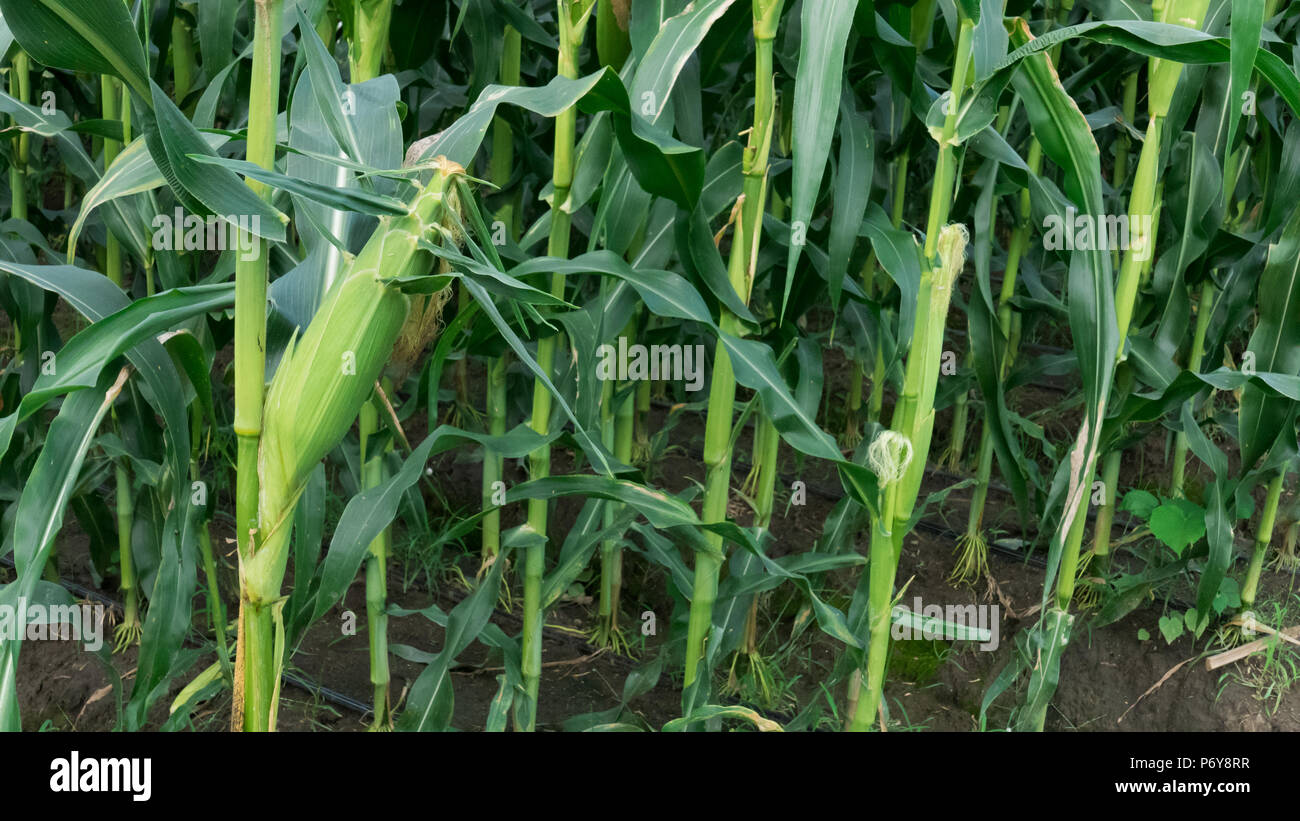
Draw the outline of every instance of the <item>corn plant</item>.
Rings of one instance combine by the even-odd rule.
[[[235,731],[280,728],[285,680],[323,644],[328,678],[339,616],[363,620],[368,692],[347,694],[370,730],[702,729],[897,726],[894,628],[922,619],[899,605],[917,563],[941,568],[955,595],[1033,559],[1046,568],[1035,618],[1012,626],[1014,651],[983,692],[979,724],[1043,730],[1074,639],[1086,628],[1140,617],[1151,601],[1183,597],[1190,640],[1211,649],[1247,635],[1293,562],[1300,311],[1296,13],[1276,0],[1000,2],[497,0],[489,4],[373,0],[129,3],[118,0],[0,0],[0,163],[0,494],[6,574],[0,606],[65,599],[84,582],[122,605],[113,645],[118,729],[183,729],[217,703]],[[617,702],[574,716],[554,716],[550,674],[565,642],[590,642],[576,669],[598,669],[608,656],[637,657]],[[0,634],[0,728],[24,728],[18,654],[44,650]],[[452,670],[469,660],[497,674],[487,714],[465,719]],[[654,687],[669,689],[681,715],[652,724],[632,701]],[[965,503],[963,531],[943,543],[945,505]],[[420,585],[396,574],[412,556],[428,571]],[[414,624],[433,650],[392,637]],[[350,587],[364,577],[364,608],[348,609]]]

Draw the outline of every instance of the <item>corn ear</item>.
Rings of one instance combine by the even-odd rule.
[[[434,257],[419,245],[422,238],[438,230],[448,207],[455,207],[453,182],[464,169],[441,158],[431,181],[419,192],[405,216],[384,219],[361,252],[349,262],[304,333],[286,351],[268,391],[258,465],[260,485],[256,555],[248,557],[242,570],[250,601],[265,604],[277,598],[287,558],[287,548],[293,510],[311,472],[349,430],[387,364],[408,318],[410,298],[389,286],[392,279],[428,272]]]

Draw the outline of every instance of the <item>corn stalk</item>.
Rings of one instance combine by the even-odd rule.
[[[491,447],[485,447],[482,483],[482,505],[489,511],[484,517],[482,527],[481,557],[485,563],[494,558],[500,550],[500,508],[492,502],[498,482],[503,480],[504,464],[502,455]],[[506,382],[509,359],[508,352],[489,359],[487,366],[487,391],[486,404],[489,432],[495,436],[504,434],[506,429]],[[493,123],[493,139],[488,178],[500,190],[508,184],[513,170],[514,150],[512,129],[507,119],[498,114]],[[498,82],[503,85],[519,85],[522,35],[511,26],[506,26]],[[512,198],[502,204],[496,216],[511,239],[515,239],[517,216],[516,204]]]
[[[270,602],[278,596],[278,589],[264,601],[249,585],[245,567],[256,560],[256,545],[268,537],[259,530],[259,448],[263,427],[263,400],[265,379],[266,301],[269,247],[261,237],[245,236],[243,241],[256,244],[257,252],[249,259],[237,257],[234,357],[235,363],[235,403],[234,430],[237,437],[236,536],[240,561],[241,593],[232,728],[262,731],[274,729],[274,693],[278,691],[278,665],[272,653],[274,639]],[[283,0],[257,0],[255,7],[252,72],[250,76],[247,160],[264,168],[272,168],[275,154],[275,123],[279,102],[280,58]],[[272,189],[251,177],[247,186],[268,202]]]
[[[9,175],[11,194],[11,219],[24,220],[28,219],[27,196],[27,168],[30,151],[30,134],[25,130],[21,130],[12,138]],[[21,49],[14,49],[10,62],[9,75],[9,95],[21,103],[30,103],[31,88],[30,83],[30,59],[26,52]]]
[[[755,45],[754,117],[742,161],[743,182],[741,198],[733,209],[734,231],[728,266],[730,284],[742,301],[748,304],[760,238],[766,191],[768,163],[774,119],[773,47],[784,0],[753,0],[753,26]],[[704,450],[705,488],[701,519],[706,523],[726,521],[730,494],[731,442],[736,383],[730,356],[720,342],[716,347],[708,401]],[[712,611],[717,598],[718,576],[724,556],[724,539],[710,531],[704,536],[709,550],[696,552],[686,651],[684,685],[688,693],[696,682],[712,628]],[[719,323],[722,332],[737,335],[744,331],[741,321],[723,306]],[[707,693],[707,681],[697,686]],[[694,704],[704,703],[697,695]]]
[[[393,0],[355,0],[351,5],[352,16],[350,21],[349,52],[350,77],[352,83],[359,83],[379,76],[385,53],[388,46],[393,7]]]
[[[542,616],[541,585],[545,562],[545,538],[547,531],[548,499],[529,499],[527,525],[542,541],[527,548],[525,560],[522,673],[529,708],[519,730],[530,731],[534,729],[541,670]],[[562,259],[568,256],[572,215],[565,209],[573,180],[576,109],[570,106],[556,117],[553,153],[553,189],[548,254]],[[558,0],[559,47],[557,65],[557,76],[572,78],[577,77],[579,53],[595,0]],[[539,378],[534,385],[531,424],[533,430],[543,435],[549,432],[553,395]],[[553,373],[559,336],[555,334],[539,339],[536,360],[542,373]],[[550,445],[535,450],[530,456],[530,477],[536,479],[550,476]],[[565,276],[561,273],[552,273],[549,293],[560,299],[564,296]]]
[[[1135,241],[1124,252],[1115,288],[1114,300],[1118,335],[1117,364],[1115,379],[1118,395],[1123,396],[1132,382],[1132,375],[1125,361],[1125,346],[1136,306],[1139,287],[1154,262],[1159,222],[1161,149],[1164,127],[1183,68],[1183,63],[1152,57],[1149,64],[1148,123],[1134,178],[1128,209],[1129,225],[1142,225],[1148,219],[1151,227],[1141,242]],[[1098,518],[1095,529],[1093,558],[1102,568],[1108,563],[1110,550],[1110,531],[1121,453],[1106,453],[1103,461],[1104,515]],[[1057,590],[1057,604],[1063,610],[1067,610],[1076,584],[1088,494],[1084,494],[1064,548]],[[1209,0],[1166,0],[1159,12],[1161,21],[1199,28],[1206,12]],[[1208,316],[1197,320],[1208,322]]]
[[[968,233],[964,226],[947,224],[956,178],[956,162],[952,143],[971,59],[973,21],[961,15],[949,100],[942,130],[930,202],[914,326],[905,368],[903,389],[894,408],[890,431],[873,440],[871,465],[883,488],[873,524],[868,573],[864,574],[867,621],[870,636],[865,668],[861,674],[862,688],[848,727],[854,731],[868,730],[880,709],[888,651],[894,583],[904,535],[918,496],[930,448],[934,424],[934,404],[947,314],[955,281],[964,266]]]

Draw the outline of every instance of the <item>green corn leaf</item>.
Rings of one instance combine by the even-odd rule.
[[[1264,22],[1265,0],[1234,0],[1231,5],[1230,48],[1230,86],[1225,105],[1225,113],[1227,117],[1227,139],[1225,145],[1227,151],[1232,151],[1245,102],[1245,97],[1258,52]]]
[[[370,544],[396,517],[402,497],[422,476],[428,460],[437,454],[465,444],[485,445],[508,458],[519,458],[557,438],[558,433],[545,438],[523,425],[505,435],[495,437],[463,431],[450,426],[442,426],[431,433],[407,456],[399,470],[379,485],[363,490],[350,499],[332,537],[329,549],[312,585],[312,592],[297,610],[297,615],[289,627],[289,646],[296,646],[308,628],[339,602],[355,578]]]
[[[193,316],[225,308],[233,303],[233,285],[216,285],[174,290],[130,303],[110,315],[104,317],[76,336],[57,354],[57,366],[51,375],[42,374],[33,387],[24,397],[16,413],[19,420],[26,418],[58,395],[97,384],[104,368],[115,358],[144,340],[158,335]],[[111,291],[117,297],[98,304],[102,306],[125,302],[125,298],[117,288],[100,275],[72,266],[26,266],[0,261],[0,270],[23,278],[42,287],[64,290],[79,289],[81,294],[101,299]]]
[[[190,656],[179,652],[193,625],[192,601],[196,580],[197,528],[202,526],[199,511],[187,504],[169,509],[162,525],[160,562],[149,593],[149,607],[145,614],[136,674],[125,716],[127,729],[138,730],[144,728],[152,705],[166,695],[169,682],[184,671],[193,660]],[[188,482],[183,484],[188,498]]]
[[[326,185],[270,171],[250,162],[205,154],[189,154],[186,158],[198,164],[225,168],[249,178],[255,179],[274,187],[321,203],[334,209],[372,215],[401,215],[407,212],[407,205],[401,200],[356,189]]]
[[[665,20],[638,63],[629,91],[631,101],[636,110],[652,124],[657,122],[667,106],[674,86],[687,61],[696,50],[715,22],[725,13],[735,0],[705,0],[705,2],[691,3],[680,13]]]
[[[470,166],[501,103],[515,105],[545,117],[553,117],[575,105],[587,113],[613,112],[615,132],[629,165],[643,187],[652,194],[667,197],[688,210],[699,197],[703,182],[705,163],[701,149],[683,144],[653,126],[633,110],[627,90],[616,73],[608,68],[575,80],[556,76],[544,87],[489,85],[470,109],[450,126],[429,140],[418,144],[421,159],[443,155],[463,166]]]
[[[66,114],[58,110],[48,115],[41,107],[26,104],[0,91],[0,111],[10,116],[15,127],[53,140],[69,171],[88,184],[92,184],[100,176],[73,129],[73,124]]]
[[[1300,375],[1300,209],[1284,228],[1278,241],[1270,246],[1267,261],[1259,285],[1258,321],[1247,349],[1250,371]],[[1238,427],[1243,471],[1249,470],[1271,446],[1287,413],[1289,403],[1267,396],[1249,383],[1242,388]]]
[[[86,453],[94,440],[96,431],[121,387],[122,378],[114,385],[106,379],[94,390],[80,391],[66,401],[49,429],[42,452],[17,504],[14,535],[15,562],[18,579],[0,591],[0,600],[8,607],[17,608],[20,599],[31,598],[64,517]],[[22,636],[0,639],[0,729],[10,732],[21,730],[16,677]]]
[[[206,140],[155,83],[152,87],[155,121],[146,126],[145,134],[150,153],[159,170],[186,209],[202,216],[213,215],[234,224],[242,217],[248,217],[251,232],[270,241],[282,241],[285,237],[286,216],[266,203],[239,180],[231,170],[202,165],[189,158],[192,154],[215,156]]]
[[[0,0],[0,12],[21,47],[41,63],[65,69],[114,76],[122,79],[147,102],[150,96],[144,51],[125,4],[117,0]]]
[[[1019,62],[1032,55],[1045,52],[1058,44],[1080,37],[1104,44],[1122,46],[1138,54],[1189,64],[1229,63],[1231,59],[1231,42],[1225,38],[1219,38],[1185,26],[1153,22],[1112,20],[1089,22],[1058,29],[1031,40],[1012,51],[995,69],[962,106],[957,137],[962,141],[981,131],[993,122],[997,109],[996,102]],[[1257,48],[1253,60],[1254,68],[1280,95],[1294,112],[1300,112],[1300,79],[1283,60],[1265,49]]]
[[[621,510],[610,525],[602,527],[604,507],[609,503],[600,500],[588,500],[574,525],[566,537],[555,565],[544,577],[541,598],[543,610],[552,606],[587,567],[597,547],[607,540],[620,538],[637,515],[635,510]]]
[[[203,63],[210,77],[214,77],[218,71],[228,66],[233,59],[234,38],[239,0],[209,0],[197,4],[197,30]]]
[[[1005,391],[1001,372],[1009,341],[1003,337],[992,292],[990,262],[992,243],[991,228],[998,167],[997,161],[990,161],[987,168],[978,177],[981,192],[975,210],[975,251],[973,255],[976,276],[975,289],[967,308],[968,330],[975,373],[984,401],[987,430],[994,447],[1000,471],[1011,490],[1016,503],[1022,529],[1026,528],[1030,508],[1027,485],[1027,471],[1021,447],[1012,430],[1005,399]]]
[[[838,308],[845,276],[849,265],[854,243],[868,206],[871,191],[875,159],[875,145],[868,118],[858,111],[851,95],[845,95],[841,105],[843,109],[840,121],[840,150],[828,247],[829,263],[827,278],[833,308]]]
[[[486,627],[495,606],[505,557],[500,555],[478,587],[448,614],[443,648],[412,685],[406,708],[397,722],[397,730],[421,732],[445,730],[449,727],[454,703],[450,675],[450,668],[455,659]],[[503,553],[507,546],[503,539]]]
[[[1033,730],[1042,728],[1049,705],[1059,682],[1060,660],[1069,642],[1075,617],[1057,608],[1053,608],[1045,612],[1035,628],[1017,637],[1017,647],[1021,669],[1030,669],[1029,684],[1024,703],[1016,717],[1015,727],[1019,730]]]
[[[1094,250],[1071,253],[1068,283],[1070,327],[1083,385],[1085,425],[1068,461],[1071,467],[1064,503],[1067,516],[1084,515],[1099,445],[1099,434],[1112,382],[1119,340],[1116,324],[1109,252]],[[1099,163],[1099,151],[1086,120],[1075,103],[1066,93],[1045,53],[1026,54],[1014,79],[1037,138],[1046,154],[1065,171],[1065,190],[1084,213],[1105,214]],[[1068,528],[1062,525],[1052,538],[1043,603],[1046,608]],[[1026,36],[1025,24],[1020,20],[1020,36]]]
[[[1003,0],[980,0],[978,7],[979,11],[972,34],[972,53],[974,72],[973,80],[977,83],[985,79],[1005,57],[1008,50],[1009,40],[1003,20]]]
[[[1199,637],[1208,626],[1212,611],[1212,606],[1233,559],[1234,545],[1232,522],[1234,515],[1229,506],[1233,499],[1225,489],[1226,479],[1221,474],[1211,486],[1206,503],[1204,518],[1209,553],[1198,582],[1196,606],[1197,618],[1195,633]]]
[[[791,199],[791,225],[803,224],[805,231],[812,217],[815,200],[823,178],[838,115],[847,43],[858,0],[805,0],[802,6],[799,65],[796,73],[793,106],[793,177]],[[787,254],[785,286],[779,313],[784,317],[794,279],[793,274],[803,249],[801,243],[792,243]],[[833,297],[838,305],[838,286],[833,286]]]
[[[88,217],[101,205],[107,202],[156,189],[166,184],[148,151],[145,141],[142,137],[136,139],[122,151],[111,165],[82,199],[81,208],[69,232],[68,251],[68,263],[73,264],[78,239]],[[210,137],[209,141],[214,149],[227,140],[223,137]]]
[[[760,732],[778,732],[782,730],[781,725],[770,719],[765,718],[751,708],[735,706],[705,705],[697,708],[688,716],[669,721],[663,728],[663,732],[683,732],[693,725],[715,719],[727,718],[748,721]]]

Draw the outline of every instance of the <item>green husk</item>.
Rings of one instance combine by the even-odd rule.
[[[442,159],[431,182],[422,188],[404,217],[384,218],[362,251],[346,267],[323,301],[307,330],[287,348],[268,390],[258,465],[260,488],[256,536],[248,551],[241,551],[241,599],[248,609],[245,627],[249,655],[245,659],[246,723],[274,713],[274,705],[267,700],[282,661],[270,652],[272,609],[280,600],[294,510],[312,470],[347,433],[388,362],[406,322],[410,299],[388,285],[391,279],[429,272],[434,256],[420,246],[421,239],[437,232],[446,209],[457,209],[453,179],[463,174],[461,167]]]

